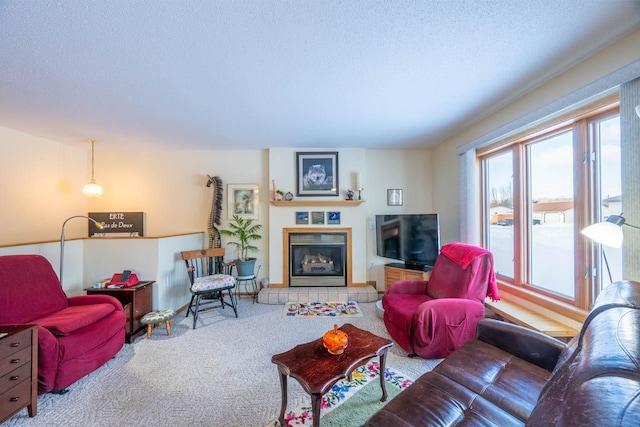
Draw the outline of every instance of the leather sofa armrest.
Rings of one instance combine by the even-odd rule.
[[[119,300],[109,295],[104,295],[97,294],[93,295],[83,295],[71,297],[67,298],[69,306],[76,306],[94,304],[102,304],[106,303],[114,305],[116,311],[123,311],[123,307]]]
[[[416,280],[401,280],[391,284],[385,293],[416,294],[425,294],[427,289],[428,281]]]
[[[566,348],[566,344],[556,339],[536,331],[517,325],[491,319],[483,319],[478,325],[476,331],[476,338],[484,342],[494,346],[519,358],[543,368],[551,372],[556,365],[561,352]]]

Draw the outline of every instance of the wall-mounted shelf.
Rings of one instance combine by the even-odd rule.
[[[301,200],[281,201],[277,201],[271,200],[270,203],[275,206],[289,206],[300,207],[323,206],[336,206],[353,207],[358,206],[366,201],[362,200]]]

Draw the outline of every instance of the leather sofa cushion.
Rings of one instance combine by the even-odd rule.
[[[640,351],[639,333],[640,327],[640,312],[637,308],[619,307],[613,305],[598,312],[582,330],[582,348],[558,364],[552,377],[541,394],[539,402],[530,419],[530,426],[545,426],[552,420],[557,426],[573,422],[580,413],[580,419],[591,420],[590,425],[615,425],[617,420],[626,420],[616,425],[640,425],[640,399],[638,395],[640,388],[640,359],[638,355]],[[569,350],[574,351],[578,343],[575,339],[572,346]],[[557,405],[560,400],[563,404]]]
[[[432,371],[423,375],[413,384],[386,405],[367,422],[365,426],[421,426],[448,425],[507,426],[524,424],[535,406],[537,399],[551,372],[526,362],[477,339],[468,342],[448,357]]]
[[[77,330],[92,324],[113,312],[116,308],[111,304],[92,304],[88,305],[74,306],[67,307],[53,314],[35,320],[34,322],[47,329],[57,336],[65,336]]]
[[[463,386],[523,421],[527,420],[535,406],[539,396],[551,373],[545,369],[529,363],[482,341],[476,339],[467,343],[447,358],[445,363],[440,364],[434,371]]]

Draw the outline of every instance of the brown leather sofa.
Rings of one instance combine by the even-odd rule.
[[[434,370],[423,375],[368,420],[365,426],[523,426],[640,426],[640,282],[621,281],[609,285],[601,294],[583,325],[579,335],[567,345],[550,337],[522,327],[488,319],[482,320],[477,329],[476,338],[466,343],[439,364]]]

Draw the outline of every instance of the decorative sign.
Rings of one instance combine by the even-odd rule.
[[[142,237],[144,232],[144,212],[103,212],[101,213],[88,213],[89,217],[103,224],[103,229],[98,228],[93,221],[89,221],[88,235],[91,237]]]

